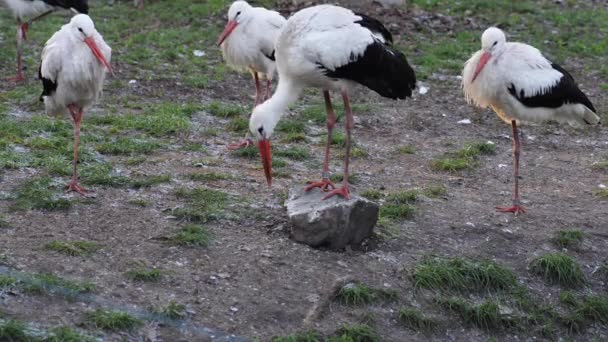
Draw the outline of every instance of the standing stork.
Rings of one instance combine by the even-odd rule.
[[[481,37],[482,49],[478,51],[466,62],[462,77],[462,83],[466,100],[480,107],[491,107],[501,119],[512,126],[514,163],[513,172],[514,186],[511,207],[497,207],[497,211],[517,214],[526,212],[525,208],[521,206],[518,186],[519,172],[520,143],[517,125],[521,122],[537,122],[551,120],[569,123],[573,125],[598,125],[600,120],[593,105],[584,93],[579,89],[572,76],[560,66],[547,60],[538,49],[526,44],[514,42],[506,42],[505,34],[499,28],[491,27],[486,30]]]
[[[403,99],[411,95],[416,83],[415,74],[402,53],[392,48],[392,37],[389,31],[377,20],[362,14],[355,13],[348,9],[331,5],[320,5],[300,10],[288,19],[276,42],[276,59],[279,76],[279,82],[276,91],[270,99],[254,108],[250,122],[250,130],[257,138],[267,182],[271,186],[271,152],[269,140],[277,123],[289,105],[295,101],[305,87],[321,88],[324,97],[327,115],[326,123],[328,132],[322,177],[320,182],[308,182],[307,191],[318,186],[324,191],[330,191],[323,199],[336,195],[350,198],[348,184],[351,137],[354,121],[349,102],[349,91],[358,84],[365,86],[385,97],[393,99]],[[329,150],[336,118],[330,99],[330,91],[340,92],[344,101],[346,138],[343,185],[337,190],[329,178]]]
[[[54,11],[60,9],[72,9],[80,13],[88,14],[88,7],[87,0],[0,0],[0,4],[4,4],[13,14],[17,22],[17,32],[16,36],[17,42],[17,76],[9,78],[9,81],[20,82],[24,80],[22,69],[22,42],[27,39],[27,34],[30,24],[34,21],[44,17]],[[30,20],[24,22],[24,18],[34,16]]]
[[[228,65],[238,70],[247,70],[251,72],[255,84],[256,94],[254,107],[269,98],[270,92],[270,84],[276,71],[275,58],[275,42],[286,21],[286,19],[277,12],[260,7],[252,7],[245,1],[235,1],[230,7],[228,13],[228,22],[218,39],[218,44],[221,48],[222,54]],[[243,142],[236,144],[231,144],[229,148],[236,149],[250,145],[251,141],[246,138]],[[260,76],[266,79],[265,96],[261,93]]]
[[[44,103],[47,114],[57,114],[69,112],[73,120],[74,126],[74,148],[73,175],[68,187],[68,191],[75,191],[82,195],[87,191],[78,184],[77,164],[78,160],[78,148],[81,122],[84,110],[99,98],[107,70],[113,72],[110,65],[111,55],[111,49],[96,30],[93,22],[86,14],[79,14],[74,17],[48,40],[42,52],[42,60],[39,72],[43,87],[41,98]]]

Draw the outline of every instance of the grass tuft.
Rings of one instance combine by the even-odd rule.
[[[173,209],[173,215],[181,219],[185,219],[194,222],[205,222],[217,219],[222,211],[228,203],[230,198],[226,193],[219,191],[206,188],[200,188],[190,189],[180,188],[175,191],[176,196],[187,200],[188,202],[186,206],[182,208]]]
[[[371,303],[380,300],[394,300],[398,297],[396,291],[372,288],[363,283],[349,283],[340,289],[337,295],[337,299],[344,304],[351,306],[358,306]]]
[[[324,340],[319,332],[312,330],[303,332],[299,332],[291,335],[279,337],[275,337],[271,342],[320,342],[324,341]]]
[[[126,276],[130,279],[134,281],[151,282],[157,282],[163,277],[163,273],[160,269],[152,268],[153,269],[142,267],[140,267],[133,270],[127,272]]]
[[[399,318],[402,323],[407,327],[415,331],[429,332],[433,331],[437,328],[438,324],[436,320],[429,318],[424,315],[418,310],[414,308],[403,308],[399,310]]]
[[[475,326],[485,330],[494,330],[502,328],[509,327],[516,325],[515,321],[500,313],[500,308],[497,302],[493,300],[487,300],[478,305],[473,305],[461,298],[452,297],[450,298],[439,298],[436,300],[439,305],[454,313],[458,314],[466,324]]]
[[[361,196],[370,200],[379,200],[381,197],[382,199],[382,194],[379,190],[373,189],[368,189],[370,190],[363,191],[361,194]]]
[[[55,240],[44,245],[45,249],[54,251],[71,256],[79,256],[88,255],[96,251],[101,248],[98,244],[88,241],[77,241],[67,242]]]
[[[310,158],[310,154],[308,150],[306,148],[302,147],[293,146],[284,149],[280,149],[275,152],[275,155],[279,157],[283,157],[298,161],[305,160]],[[257,155],[257,150],[256,153]]]
[[[466,144],[462,149],[455,152],[447,153],[442,157],[431,161],[431,169],[438,171],[456,172],[468,169],[472,169],[478,165],[478,160],[479,156],[493,154],[495,153],[495,146],[493,143],[485,142],[475,142]]]
[[[414,145],[404,145],[397,147],[396,152],[400,154],[413,154],[417,151],[416,150]]]
[[[412,273],[415,288],[436,289],[436,290],[455,291],[490,290],[507,290],[517,286],[516,278],[512,271],[492,261],[486,260],[478,261],[460,257],[450,258],[425,257],[422,262],[416,265]]]
[[[17,279],[13,277],[4,275],[0,275],[0,290],[10,287],[16,284],[17,283]]]
[[[96,340],[88,336],[85,336],[79,333],[70,327],[65,326],[56,327],[52,329],[50,336],[45,339],[44,342],[92,342]]]
[[[339,328],[334,335],[328,338],[326,342],[380,342],[381,339],[377,331],[370,326],[366,324],[355,324],[348,326],[344,325]]]
[[[425,188],[424,193],[425,195],[430,198],[442,198],[446,197],[448,192],[446,187],[442,185],[429,185]]]
[[[583,286],[586,282],[585,277],[579,264],[571,257],[562,253],[549,253],[538,257],[531,262],[531,271],[543,277],[548,282],[571,288],[577,288]]]
[[[209,231],[206,227],[199,225],[194,224],[190,224],[185,226],[179,231],[175,234],[169,238],[170,243],[177,245],[183,246],[196,247],[205,247],[209,246],[212,241],[214,237],[211,231]]]
[[[584,234],[582,230],[577,229],[575,230],[561,230],[556,233],[552,241],[559,247],[563,248],[567,248],[578,247],[583,242]]]
[[[154,308],[153,311],[157,314],[165,318],[172,319],[182,319],[186,318],[188,314],[186,310],[186,306],[178,303],[172,300],[167,306],[163,307]]]
[[[70,208],[72,204],[68,199],[62,198],[58,198],[58,192],[57,185],[54,184],[50,177],[43,177],[27,181],[19,186],[15,189],[16,197],[11,207],[11,208],[15,210],[40,209],[53,210],[65,210]]]
[[[97,328],[113,331],[132,330],[143,325],[143,321],[125,312],[115,311],[110,311],[99,309],[87,313],[84,320]]]
[[[36,274],[27,279],[21,280],[24,293],[34,294],[61,293],[67,294],[68,296],[92,292],[95,288],[95,284],[91,282],[87,281],[82,282],[65,279],[48,273],[39,273],[41,274]]]
[[[17,342],[26,342],[35,341],[27,332],[27,328],[24,323],[14,320],[9,320],[0,324],[0,341]]]

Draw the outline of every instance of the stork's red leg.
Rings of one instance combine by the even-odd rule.
[[[26,38],[28,27],[28,23],[22,23],[18,21],[17,31],[16,35],[17,47],[17,75],[13,77],[6,79],[11,82],[20,82],[24,81],[22,69],[22,43]]]
[[[323,199],[329,198],[335,195],[341,196],[347,199],[350,199],[349,185],[348,181],[349,175],[349,164],[351,144],[351,134],[354,127],[354,118],[350,107],[349,100],[347,93],[343,92],[342,91],[342,95],[344,103],[344,108],[346,120],[345,119],[346,137],[346,146],[344,166],[343,184],[342,187],[333,190],[328,193]]]
[[[249,132],[247,132],[244,139],[237,143],[232,143],[228,144],[228,149],[232,150],[236,150],[248,147],[253,145],[253,141],[249,137]],[[257,71],[251,69],[253,76],[255,84],[256,90],[255,102],[254,107],[262,102],[262,98],[261,87],[259,77]]]
[[[324,89],[323,93],[325,102],[325,104],[327,115],[327,119],[326,123],[327,127],[327,140],[325,148],[324,165],[323,167],[322,180],[318,182],[311,181],[307,182],[308,186],[305,187],[305,191],[308,191],[316,187],[322,188],[320,190],[327,191],[331,189],[335,189],[335,185],[330,181],[329,176],[329,161],[330,147],[332,138],[332,134],[336,121],[336,116],[331,103],[331,99],[328,91]]]
[[[514,184],[512,202],[513,200],[513,207],[496,207],[497,211],[499,212],[519,214],[522,213],[526,213],[526,209],[520,205],[519,188],[518,184],[519,176],[519,161],[521,146],[516,121],[512,119],[513,141],[513,151],[514,161],[513,172]]]
[[[77,169],[78,155],[78,150],[80,130],[81,122],[83,114],[82,109],[75,105],[69,105],[68,108],[70,112],[73,119],[74,125],[74,146],[73,175],[71,180],[67,187],[67,191],[74,191],[82,195],[86,195],[87,190],[79,185],[78,184],[78,173]]]

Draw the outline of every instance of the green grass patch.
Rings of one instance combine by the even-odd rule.
[[[231,151],[232,154],[238,157],[250,158],[257,157],[259,154],[257,146],[253,145],[251,145],[246,147]]]
[[[214,237],[211,231],[207,228],[203,226],[194,224],[190,224],[185,226],[179,231],[173,235],[168,238],[169,242],[176,245],[192,247],[208,247],[213,240]]]
[[[308,150],[303,147],[294,146],[276,150],[274,154],[279,157],[284,157],[289,159],[301,161],[306,160],[310,158],[310,154]],[[256,153],[257,156],[257,150]]]
[[[93,242],[87,241],[64,241],[54,240],[44,245],[44,249],[55,251],[66,255],[73,256],[82,256],[92,254],[102,247],[98,244]]]
[[[49,177],[43,177],[26,181],[15,189],[15,198],[11,206],[13,210],[43,209],[48,210],[66,210],[70,208],[72,204],[70,200],[58,197],[62,189]]]
[[[512,271],[490,260],[474,260],[466,258],[457,257],[451,258],[425,257],[421,262],[416,265],[411,274],[415,288],[421,288],[448,291],[448,292],[461,291],[469,291],[480,290],[487,291],[508,290],[514,288],[517,284],[517,280]]]
[[[503,328],[507,328],[517,325],[516,321],[502,314],[501,315],[499,304],[493,300],[486,300],[482,303],[478,305],[474,305],[461,298],[452,297],[450,298],[439,298],[435,300],[439,305],[450,311],[459,315],[465,324],[472,325],[485,330],[492,331]]]
[[[412,204],[416,202],[417,195],[417,191],[413,190],[405,190],[407,191],[402,191],[391,193],[386,196],[386,201],[380,208],[380,214],[379,212],[380,219],[384,219],[389,221],[393,221],[413,218],[415,213],[415,208]]]
[[[247,119],[240,117],[235,117],[230,120],[226,126],[226,129],[233,132],[240,133],[245,133],[248,131],[249,127],[249,122]]]
[[[584,236],[583,231],[579,229],[573,230],[561,230],[556,232],[554,236],[552,241],[559,247],[564,248],[568,248],[579,247],[583,240]]]
[[[608,189],[601,189],[593,191],[593,194],[600,199],[604,200],[608,200]]]
[[[479,162],[479,156],[493,154],[495,153],[495,146],[493,143],[485,142],[474,142],[467,144],[461,149],[455,152],[447,153],[442,157],[432,160],[430,165],[432,170],[439,171],[456,172],[475,168]]]
[[[185,305],[172,301],[164,307],[158,307],[153,309],[152,311],[164,318],[173,319],[182,319],[186,318],[188,314]]]
[[[67,326],[59,326],[61,327],[56,327],[50,330],[50,335],[43,342],[91,342],[96,341],[94,338],[87,336],[81,334],[72,328]]]
[[[69,296],[92,292],[95,288],[95,284],[88,281],[75,281],[67,279],[48,273],[39,273],[41,274],[36,274],[26,279],[21,280],[20,283],[22,289],[25,293],[42,295],[43,294],[58,293],[65,294]]]
[[[218,101],[214,101],[204,106],[204,109],[210,114],[217,117],[228,118],[237,117],[243,115],[248,114],[249,110],[247,108],[240,105],[222,103]]]
[[[434,319],[428,317],[418,310],[414,308],[400,308],[398,315],[400,322],[408,328],[415,331],[427,332],[431,332],[435,330],[438,326],[438,322]]]
[[[98,145],[97,146],[97,150],[101,153],[115,155],[126,155],[145,154],[149,154],[160,148],[162,144],[158,142],[148,140],[129,137],[120,137],[113,140],[104,142]]]
[[[151,204],[151,202],[147,200],[139,198],[135,198],[137,199],[132,199],[128,201],[128,203],[139,207],[149,207]]]
[[[162,270],[155,268],[138,267],[138,268],[131,270],[126,273],[127,278],[131,279],[132,281],[149,282],[156,282],[160,281],[162,277],[164,272]]]
[[[580,266],[574,258],[562,253],[548,253],[534,259],[531,264],[531,271],[543,277],[548,282],[570,288],[575,288],[583,286],[586,282],[585,277]]]
[[[272,342],[322,342],[325,340],[319,332],[314,330],[308,330],[310,331],[299,332],[291,335],[272,338]]]
[[[372,327],[366,324],[356,324],[348,326],[346,325],[341,326],[335,333],[334,335],[329,337],[326,341],[329,342],[380,342],[381,340],[380,336],[376,330]]]
[[[85,316],[85,321],[96,328],[113,331],[133,330],[143,325],[143,321],[125,312],[115,311],[109,311],[100,309],[94,310],[96,311],[88,312]]]
[[[13,277],[4,275],[0,275],[0,289],[3,289],[14,286],[17,282],[17,279]]]
[[[128,186],[133,189],[149,188],[155,185],[166,183],[171,183],[171,174],[165,174],[163,175],[156,175],[140,177],[129,181]]]
[[[27,328],[25,324],[19,321],[13,320],[8,320],[0,324],[0,341],[17,342],[25,342],[36,341],[34,337],[27,333]]]
[[[448,192],[446,187],[442,185],[432,185],[432,184],[426,186],[423,192],[425,196],[429,197],[430,198],[442,198],[446,197]]]
[[[373,189],[369,189],[362,192],[361,191],[361,196],[370,200],[378,200],[382,198],[383,194],[379,190]]]
[[[173,215],[181,219],[186,219],[193,222],[206,222],[212,220],[217,219],[231,199],[226,193],[216,190],[205,188],[200,188],[190,189],[180,188],[175,191],[175,195],[181,199],[185,199],[188,203],[182,208],[173,209]]]
[[[341,173],[335,173],[330,175],[330,180],[335,183],[339,183],[343,181],[343,174]],[[351,184],[357,184],[359,181],[357,174],[350,174],[349,176],[348,183]]]
[[[350,306],[359,306],[372,303],[381,300],[395,300],[398,296],[396,291],[390,290],[373,288],[363,283],[349,283],[340,289],[336,297],[338,301]]]
[[[306,127],[304,122],[300,120],[294,119],[285,119],[281,121],[280,120],[275,129],[277,132],[286,133],[305,133],[305,131]]]
[[[403,146],[399,146],[396,148],[396,152],[399,154],[410,155],[415,153],[416,151],[415,146],[413,145],[401,145]]]
[[[307,141],[307,137],[306,137],[305,133],[297,132],[292,132],[286,134],[284,139],[282,140],[288,143],[292,143],[303,142]]]
[[[196,181],[210,181],[225,180],[233,178],[229,174],[210,171],[211,172],[203,172],[191,173],[186,176],[191,180]]]

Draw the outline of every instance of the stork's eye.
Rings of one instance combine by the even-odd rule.
[[[238,11],[235,16],[235,18],[239,16],[241,13],[241,11]]]
[[[264,134],[264,130],[263,126],[261,126],[258,128],[258,132],[262,135],[264,135],[263,132]]]
[[[495,41],[493,44],[493,46],[496,46],[498,42],[499,41]]]
[[[84,33],[82,28],[78,27],[78,30],[82,33]]]

